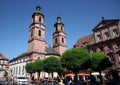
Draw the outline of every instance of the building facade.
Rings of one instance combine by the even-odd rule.
[[[24,53],[16,57],[11,60],[10,61],[10,70],[9,68],[10,75],[15,76],[22,76],[27,77],[27,74],[25,70],[25,65],[30,62],[33,62],[38,59],[42,59],[42,60],[46,58],[46,57],[55,56],[59,58],[62,54],[67,48],[66,43],[66,33],[64,31],[64,25],[61,21],[61,17],[57,17],[57,20],[54,25],[54,32],[52,36],[53,36],[53,47],[50,46],[46,43],[45,38],[45,33],[46,27],[44,23],[44,16],[41,11],[41,7],[39,6],[37,6],[35,11],[32,16],[32,22],[29,27],[29,35],[28,44],[28,48],[27,52]],[[47,77],[47,73],[44,73],[44,76],[43,73],[41,77],[43,77],[43,79],[46,75]]]
[[[83,48],[83,47],[88,49],[91,52],[89,53],[99,52],[103,52],[108,56],[114,67],[115,68],[119,70],[120,66],[120,19],[116,19],[104,20],[104,17],[101,22],[93,28],[93,34],[91,34],[82,38],[78,39],[78,40],[74,46],[74,47],[79,48]]]
[[[7,76],[8,72],[9,64],[8,65],[9,60],[2,54],[0,52],[0,77],[2,77]]]

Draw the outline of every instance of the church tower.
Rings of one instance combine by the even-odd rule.
[[[44,16],[41,12],[40,9],[42,8],[38,5],[36,8],[36,11],[33,13],[32,18],[32,22],[29,28],[29,33],[28,48],[28,53],[31,54],[31,58],[35,58],[34,59],[38,57],[39,55],[39,57],[43,57],[43,54],[46,47],[45,40],[45,29],[44,20]]]
[[[64,25],[61,21],[61,17],[57,17],[57,21],[54,25],[54,29],[53,38],[53,46],[54,50],[56,50],[61,56],[63,52],[64,53],[67,48],[66,43],[66,33],[64,31]]]

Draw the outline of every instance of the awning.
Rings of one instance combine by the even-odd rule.
[[[87,73],[79,73],[78,76],[89,76],[89,74]]]

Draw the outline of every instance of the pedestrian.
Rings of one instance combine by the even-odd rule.
[[[98,85],[94,76],[92,74],[90,77],[90,81],[88,85]]]

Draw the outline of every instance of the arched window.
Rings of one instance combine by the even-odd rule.
[[[64,43],[64,38],[62,38],[62,43]]]
[[[38,31],[38,36],[41,36],[41,30]]]
[[[63,30],[63,26],[61,26],[61,30]]]
[[[57,38],[55,38],[55,44],[57,44]]]
[[[57,26],[56,28],[55,28],[57,32],[58,30]]]
[[[37,59],[41,59],[40,55],[39,57],[38,55]]]
[[[39,22],[41,22],[41,17],[39,17]]]
[[[31,38],[33,35],[33,29],[31,32]]]

